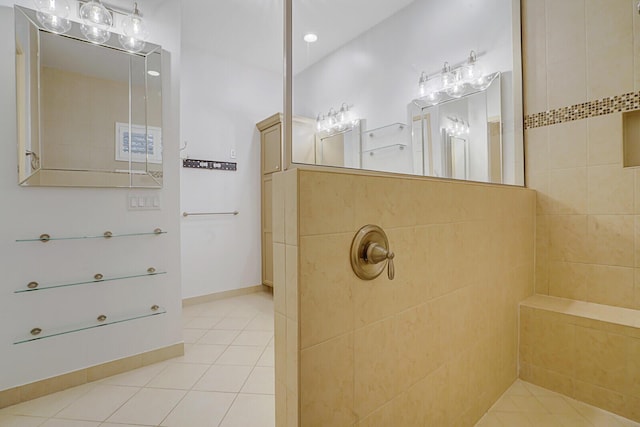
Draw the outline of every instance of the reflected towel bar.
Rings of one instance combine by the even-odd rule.
[[[194,216],[217,215],[238,215],[239,213],[238,211],[234,211],[232,212],[203,212],[195,213],[183,212],[182,217]]]

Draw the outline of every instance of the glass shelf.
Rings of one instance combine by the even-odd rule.
[[[400,150],[404,150],[407,146],[407,144],[403,144],[398,143],[375,148],[367,150],[363,150],[362,153],[367,153],[373,156],[375,152],[388,149],[397,148]]]
[[[28,284],[26,289],[15,290],[14,293],[22,293],[31,292],[54,289],[89,284],[98,284],[104,282],[122,280],[134,278],[159,275],[166,274],[166,271],[156,271],[152,267],[144,273],[113,277],[105,277],[100,274],[96,274],[93,278],[89,280],[67,283],[41,286],[36,282],[31,282]]]
[[[395,136],[398,132],[402,132],[409,127],[403,123],[398,122],[392,124],[369,130],[362,131],[362,134],[366,134],[371,138],[382,138],[390,136]]]
[[[151,232],[133,233],[114,234],[108,230],[101,235],[82,236],[62,237],[53,237],[48,234],[42,234],[39,238],[25,239],[17,239],[16,242],[37,242],[39,241],[45,243],[50,241],[63,240],[72,240],[95,239],[106,239],[122,237],[141,236],[149,236],[166,234],[167,232],[157,228]]]
[[[96,320],[65,329],[58,329],[46,330],[38,328],[34,328],[27,337],[25,337],[14,342],[14,344],[21,344],[44,339],[53,337],[82,331],[114,324],[126,322],[135,320],[164,314],[166,313],[166,309],[157,306],[153,306],[147,312],[143,313],[126,316],[122,316],[110,318],[102,315],[98,316]],[[99,320],[103,318],[105,320]]]

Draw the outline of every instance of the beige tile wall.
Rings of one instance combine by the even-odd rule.
[[[621,309],[603,317],[606,312],[602,306],[581,302],[561,302],[545,300],[541,297],[533,297],[534,303],[525,302],[521,308],[520,325],[520,354],[521,378],[525,380],[559,392],[640,422],[640,315],[637,311]],[[571,308],[571,312],[565,312],[563,305]]]
[[[421,426],[473,425],[517,377],[517,304],[533,293],[535,193],[526,189],[407,177],[382,177],[349,172],[299,169],[281,174],[274,181],[274,205],[286,181],[298,185],[297,192],[290,186],[279,205],[298,206],[296,226],[287,222],[296,216],[292,209],[281,228],[289,228],[292,238],[274,236],[284,253],[284,291],[275,280],[276,310],[276,369],[278,426],[359,426],[388,425]],[[390,282],[385,274],[372,281],[362,281],[352,272],[349,260],[350,244],[358,228],[370,223],[384,227],[396,255],[396,278]]]
[[[298,299],[298,178],[296,170],[273,174],[273,251],[274,275],[275,343],[276,412],[276,426],[297,427],[299,414],[298,383],[299,385],[298,360],[299,353]]]
[[[608,115],[527,130],[525,134],[527,186],[538,191],[536,247],[536,293],[640,309],[640,258],[636,254],[636,247],[640,247],[640,233],[635,224],[640,225],[640,195],[636,184],[640,179],[640,169],[623,169],[622,164],[622,113]],[[635,0],[523,0],[523,45],[525,84],[525,115],[640,90],[640,61],[634,60],[640,50],[638,35],[640,21]]]

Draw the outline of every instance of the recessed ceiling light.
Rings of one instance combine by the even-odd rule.
[[[160,73],[158,71],[152,70],[147,71],[148,75],[153,76],[151,77],[156,77],[160,76]]]
[[[316,34],[312,33],[308,33],[304,35],[304,41],[308,43],[313,43],[317,41],[318,40],[318,36]]]

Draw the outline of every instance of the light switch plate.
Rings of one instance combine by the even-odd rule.
[[[157,194],[129,194],[127,198],[127,207],[129,211],[152,210],[161,210],[160,196]]]

